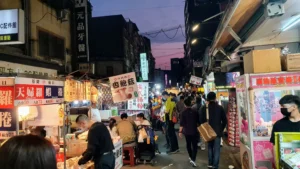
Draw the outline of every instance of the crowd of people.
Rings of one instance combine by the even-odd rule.
[[[223,132],[227,124],[226,114],[223,107],[218,104],[215,93],[211,92],[207,94],[207,98],[198,93],[179,93],[177,96],[171,93],[163,92],[162,94],[163,102],[158,121],[160,121],[166,137],[166,146],[168,149],[167,153],[171,154],[179,152],[179,147],[175,125],[179,124],[179,129],[178,134],[179,138],[185,138],[187,151],[189,156],[189,161],[192,166],[196,167],[197,152],[199,146],[204,151],[206,144],[208,149],[208,169],[219,169],[219,163]],[[151,124],[145,117],[143,113],[137,114],[136,123],[128,119],[128,115],[124,113],[119,121],[111,118],[107,127],[103,122],[95,121],[86,115],[79,115],[76,119],[77,126],[83,131],[88,131],[87,139],[88,145],[86,150],[78,162],[78,166],[84,164],[90,160],[94,160],[95,169],[115,169],[115,157],[113,153],[114,146],[111,137],[120,136],[123,141],[123,147],[137,144],[139,135],[138,126],[151,126]],[[53,146],[51,142],[45,139],[46,131],[42,128],[33,128],[30,135],[16,136],[11,138],[2,144],[0,148],[0,163],[1,169],[38,169],[42,168],[53,169],[57,169],[55,156],[57,151]],[[287,95],[280,99],[281,111],[284,117],[275,123],[272,132],[272,136],[270,141],[274,144],[274,132],[300,132],[300,115],[299,111],[300,103],[300,98],[295,95]],[[208,122],[216,134],[216,138],[206,143],[201,138],[198,127]],[[129,158],[130,154],[125,152],[124,159]]]
[[[178,142],[174,126],[176,123],[176,119],[174,122],[174,116],[177,116],[180,125],[179,132],[179,137],[183,139],[183,135],[185,136],[186,144],[187,152],[188,150],[190,164],[194,167],[198,166],[195,161],[196,161],[198,146],[203,150],[205,150],[206,144],[205,142],[201,140],[201,136],[198,130],[199,126],[207,121],[206,115],[208,110],[208,115],[215,118],[209,118],[209,123],[216,133],[218,137],[212,141],[208,142],[208,168],[219,168],[220,148],[221,150],[223,132],[227,124],[226,114],[222,106],[218,104],[215,92],[211,92],[207,95],[207,99],[199,93],[180,93],[176,96],[175,94],[164,92],[162,93],[163,101],[163,105],[160,113],[161,121],[163,121],[162,125],[165,132],[166,138],[166,147],[170,150],[166,153],[170,154],[179,152]]]

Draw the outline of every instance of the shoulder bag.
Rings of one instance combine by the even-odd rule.
[[[206,114],[207,122],[204,123],[199,126],[198,129],[201,135],[201,138],[206,142],[212,141],[217,137],[216,133],[212,127],[210,126],[209,121],[209,107],[207,103],[206,108]]]

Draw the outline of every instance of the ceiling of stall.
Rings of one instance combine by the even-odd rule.
[[[300,14],[300,0],[288,0],[284,5],[285,13],[281,16],[280,17],[268,18],[257,28],[247,40],[246,43],[244,43],[243,47],[247,47],[264,45],[275,44],[283,43],[300,42],[300,23],[292,27],[288,30],[283,32],[282,29],[286,27],[288,25],[299,16],[294,16]]]
[[[229,23],[229,25],[237,34],[248,21],[253,15],[260,6],[262,4],[262,0],[241,0]],[[222,34],[220,39],[216,46],[217,48],[221,47],[225,48],[224,47],[229,44],[229,42],[233,39],[231,35],[230,35],[228,31],[224,31],[224,33]]]

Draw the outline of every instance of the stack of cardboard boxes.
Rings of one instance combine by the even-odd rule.
[[[281,50],[279,49],[268,49],[266,50],[254,50],[245,55],[243,59],[244,59],[244,72],[245,74],[258,73],[268,73],[272,72],[291,71],[300,71],[300,53],[298,54],[289,54],[285,56],[281,56]]]

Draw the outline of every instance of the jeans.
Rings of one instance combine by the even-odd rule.
[[[221,141],[221,137],[217,137],[215,140],[208,142],[208,152],[209,166],[210,166],[215,169],[218,169],[219,165],[220,151],[221,147],[220,146]]]
[[[175,124],[171,121],[170,120],[167,124],[167,131],[170,144],[171,148],[170,151],[172,151],[170,152],[175,151],[179,149],[177,137],[174,126]]]
[[[105,155],[104,155],[94,160],[95,165],[95,169],[114,169],[115,167],[115,157],[113,152],[110,153]]]
[[[186,146],[189,156],[191,159],[191,160],[195,162],[197,154],[197,149],[198,149],[197,145],[198,139],[198,135],[185,135],[186,141]]]
[[[165,122],[164,127],[165,125],[165,134],[167,145],[168,146],[170,146],[170,141],[168,131],[168,124],[167,126]]]

